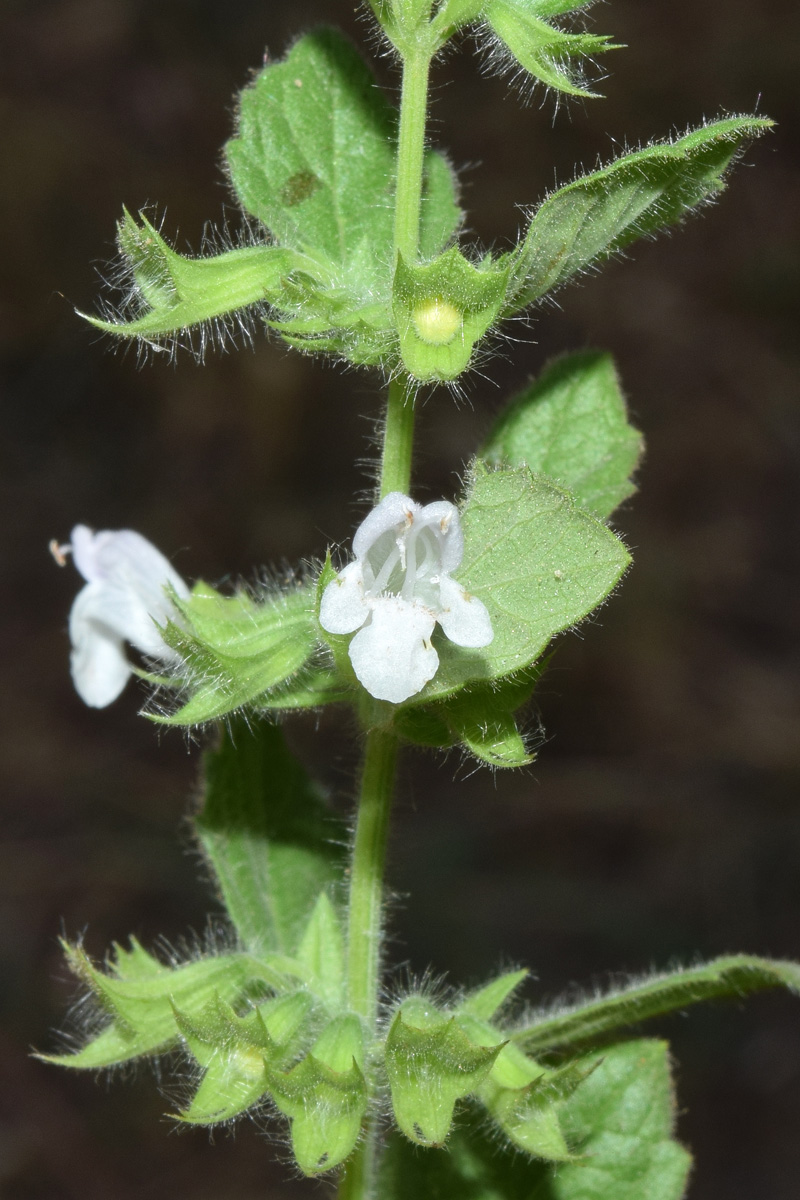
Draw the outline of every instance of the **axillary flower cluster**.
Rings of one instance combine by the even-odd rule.
[[[419,692],[436,674],[440,659],[430,640],[437,622],[449,640],[462,647],[479,648],[491,643],[494,633],[486,606],[450,577],[461,563],[465,544],[457,508],[445,500],[421,506],[399,491],[388,494],[361,524],[353,539],[354,560],[325,588],[320,609],[320,623],[327,632],[344,635],[358,631],[350,643],[349,656],[356,676],[369,693],[378,699],[399,703]]]
[[[493,637],[490,617],[483,603],[450,577],[463,560],[463,534],[457,509],[445,500],[422,506],[397,491],[387,496],[364,520],[352,540],[355,559],[327,586],[321,601],[320,624],[329,634],[355,634],[348,651],[357,679],[374,698],[399,703],[419,692],[436,674],[440,659],[430,640],[437,622],[452,643],[474,649],[488,645]],[[188,586],[160,551],[141,535],[131,530],[94,532],[83,524],[72,530],[70,544],[50,546],[57,561],[63,564],[68,553],[87,583],[73,602],[69,623],[72,677],[79,695],[91,707],[105,707],[120,695],[132,671],[124,646],[129,643],[150,660],[175,668],[181,658],[164,642],[160,627],[179,618],[170,594],[184,600],[190,595]]]

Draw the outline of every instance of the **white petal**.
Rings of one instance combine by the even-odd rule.
[[[408,521],[409,517],[413,519],[420,510],[420,506],[401,492],[393,492],[388,495],[369,513],[356,532],[353,539],[353,548],[355,556],[359,559],[363,559],[370,548],[381,535],[396,527],[400,533]]]
[[[77,596],[70,615],[70,635],[72,643],[71,671],[74,684],[82,700],[89,706],[99,708],[107,706],[122,692],[131,672],[125,653],[122,638],[110,627],[92,618],[93,598],[89,593],[99,585],[90,584]]]
[[[161,552],[143,536],[131,530],[105,531],[94,532],[86,526],[80,525],[74,528],[70,537],[76,566],[87,582],[105,582],[135,593],[153,616],[163,620],[171,613],[171,606],[164,592],[165,586],[171,585],[180,597],[188,598],[189,590],[185,582]]]
[[[353,632],[363,624],[367,618],[370,610],[365,598],[364,591],[362,564],[357,560],[349,564],[326,588],[321,599],[319,621],[324,630],[336,634],[345,634]]]
[[[462,561],[464,546],[463,533],[457,508],[448,501],[437,501],[424,506],[419,513],[416,521],[417,525],[426,525],[436,532],[440,547],[441,563],[441,570],[449,574],[456,570]]]
[[[440,598],[441,608],[437,616],[438,621],[447,637],[456,644],[465,647],[479,648],[491,643],[494,636],[490,616],[484,604],[476,597],[471,595],[455,581],[443,575],[440,581]]]
[[[163,640],[156,625],[156,620],[166,620],[171,611],[165,599],[162,612],[154,613],[141,596],[131,589],[103,582],[93,582],[84,587],[74,601],[69,620],[70,634],[73,643],[81,637],[80,629],[88,624],[104,628],[116,639],[130,643],[144,654],[170,661],[173,657],[173,653]]]
[[[427,609],[393,596],[385,596],[374,602],[370,621],[352,640],[348,652],[357,677],[369,693],[378,699],[399,703],[418,693],[435,674],[439,663],[438,655],[429,642],[436,619]]]

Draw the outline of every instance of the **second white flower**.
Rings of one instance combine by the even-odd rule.
[[[371,696],[398,704],[419,692],[436,674],[440,659],[430,640],[437,621],[449,640],[462,647],[479,648],[490,644],[493,638],[491,619],[483,603],[450,577],[462,562],[464,543],[458,511],[450,502],[440,501],[421,506],[400,492],[390,493],[363,521],[352,540],[355,559],[325,588],[320,609],[320,623],[330,634],[356,633],[348,652],[357,677]]]

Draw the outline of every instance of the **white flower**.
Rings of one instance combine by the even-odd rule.
[[[71,672],[76,689],[86,704],[98,708],[105,707],[119,696],[132,672],[123,643],[128,642],[145,655],[168,664],[178,662],[177,657],[162,639],[156,624],[164,625],[176,613],[164,589],[170,585],[182,599],[189,596],[189,588],[164,556],[145,538],[131,530],[95,532],[82,524],[72,530],[71,543],[65,546],[50,544],[56,561],[63,565],[65,553],[72,553],[76,567],[87,582],[74,601],[69,617],[69,632],[72,645]]]
[[[372,696],[398,704],[421,690],[435,675],[440,659],[430,640],[437,620],[448,639],[460,646],[474,648],[489,645],[494,635],[486,606],[449,576],[459,567],[463,556],[463,535],[457,509],[445,500],[421,506],[404,494],[393,491],[363,521],[352,540],[355,559],[325,588],[320,609],[320,625],[331,634],[346,634],[358,630],[348,650],[357,677]]]

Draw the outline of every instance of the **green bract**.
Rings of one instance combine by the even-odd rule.
[[[313,588],[298,588],[258,600],[243,590],[228,598],[201,581],[196,583],[188,600],[173,598],[183,623],[167,625],[163,639],[181,658],[186,678],[173,681],[189,696],[173,715],[152,715],[152,719],[168,724],[193,725],[216,719],[247,705],[279,709],[312,707],[340,697],[331,673],[311,662],[317,646]]]
[[[515,61],[531,76],[556,91],[578,96],[596,97],[597,93],[591,91],[582,80],[583,62],[604,51],[622,48],[607,36],[567,32],[552,24],[550,18],[588,8],[592,0],[487,0],[484,9],[485,17],[491,29]]]

